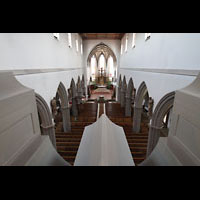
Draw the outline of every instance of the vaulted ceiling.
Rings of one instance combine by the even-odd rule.
[[[104,39],[117,40],[121,40],[125,33],[79,33],[81,36],[83,40],[99,39]]]

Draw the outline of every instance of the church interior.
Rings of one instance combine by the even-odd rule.
[[[138,167],[147,166],[200,166],[200,59],[199,55],[200,47],[200,33],[0,33],[0,154],[0,166],[134,166]]]

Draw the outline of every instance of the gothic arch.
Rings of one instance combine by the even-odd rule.
[[[131,97],[134,87],[134,85],[132,77],[131,77],[128,84],[127,93],[128,96]]]
[[[64,132],[71,131],[70,115],[69,108],[69,103],[67,93],[64,85],[61,81],[58,87],[57,92],[57,93],[61,101],[61,108],[63,123],[63,128]]]
[[[168,111],[173,107],[174,100],[175,96],[175,92],[174,91],[167,94],[160,100],[155,109],[153,114],[151,123],[149,131],[148,143],[147,152],[147,156],[149,156],[157,144],[158,141],[160,136],[160,130],[162,129],[162,125],[163,119]]]
[[[60,98],[61,102],[61,107],[67,107],[68,105],[68,98],[66,90],[64,85],[61,81],[60,83],[57,90],[59,98]]]
[[[137,93],[135,99],[134,111],[133,122],[133,130],[135,133],[139,133],[140,131],[141,118],[142,112],[142,108],[143,110],[142,106],[143,100],[148,91],[147,87],[145,82],[143,81],[139,87],[137,91]]]
[[[135,103],[136,107],[142,107],[142,103],[145,96],[148,91],[147,87],[145,82],[143,81],[139,87],[137,91],[136,98],[135,99]]]
[[[107,45],[103,43],[99,43],[101,44],[97,44],[92,50],[88,56],[87,62],[89,65],[92,56],[95,55],[96,59],[98,60],[98,59],[102,52],[104,54],[106,61],[110,54],[112,56],[115,63],[115,64],[117,63],[117,59],[114,53],[111,48]]]
[[[54,126],[52,120],[52,116],[49,108],[46,102],[43,97],[42,98],[39,94],[35,93],[36,101],[38,112],[39,117],[41,121],[41,122],[42,135],[49,135],[49,137],[54,147],[56,148],[56,144],[55,131]]]

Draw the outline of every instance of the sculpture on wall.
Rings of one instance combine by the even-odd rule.
[[[134,104],[136,95],[136,88],[133,88],[132,97],[132,104]]]
[[[70,103],[72,100],[72,93],[71,88],[68,88],[68,97]]]
[[[78,78],[77,87],[77,103],[78,105],[82,103],[82,87],[80,79],[80,77]]]
[[[148,109],[148,115],[150,120],[152,118],[153,110],[154,101],[151,96],[150,98],[149,96]]]
[[[50,101],[51,108],[53,119],[55,119],[55,117],[57,114],[57,104],[56,97],[52,97],[54,98]]]

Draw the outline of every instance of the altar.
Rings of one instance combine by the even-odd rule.
[[[98,70],[98,74],[96,78],[96,81],[99,86],[105,86],[108,81],[109,81],[109,77],[107,77],[106,71],[101,68],[102,69]]]

